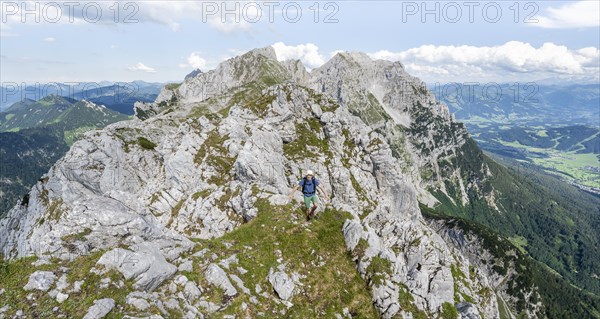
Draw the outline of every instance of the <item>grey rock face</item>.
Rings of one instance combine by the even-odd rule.
[[[251,293],[249,289],[245,287],[245,286],[241,278],[234,274],[231,274],[230,277],[235,283],[238,287],[240,289],[241,289],[244,294],[250,295]]]
[[[512,309],[514,309],[518,299],[508,293],[508,283],[521,280],[511,260],[505,274],[500,274],[494,269],[496,265],[504,267],[505,263],[504,255],[494,256],[486,249],[482,239],[456,226],[450,227],[442,221],[429,221],[428,225],[445,239],[452,254],[457,257],[456,270],[468,275],[471,284],[467,285],[457,280],[457,286],[461,292],[472,297],[474,303],[462,302],[457,304],[457,308],[462,305],[465,315],[473,315],[473,311],[482,317],[496,317],[499,312],[499,306],[497,300],[501,300]],[[522,291],[526,305],[525,312],[529,318],[537,318],[541,312],[541,304],[533,301],[540,299],[538,292],[524,287]],[[477,292],[487,287],[495,287],[495,293],[491,299]],[[510,250],[507,254],[511,254]]]
[[[462,302],[456,305],[456,307],[459,313],[461,319],[480,319],[481,317],[478,312],[476,306],[470,303],[466,302]]]
[[[186,260],[178,266],[178,270],[181,271],[192,271],[193,269],[193,264],[191,260]]]
[[[197,298],[201,295],[201,291],[200,290],[194,282],[188,281],[190,282],[185,283],[184,290],[184,294],[191,300],[193,300]]]
[[[87,314],[82,319],[98,319],[103,318],[113,309],[115,305],[115,301],[110,298],[105,298],[103,299],[95,300],[93,305],[89,308]]]
[[[232,285],[225,271],[216,264],[210,264],[205,271],[205,275],[208,282],[218,287],[222,288],[227,296],[236,296],[237,292],[236,288]]]
[[[277,295],[281,299],[287,301],[294,295],[295,282],[283,271],[274,271],[271,269],[268,276],[268,279]]]
[[[135,278],[135,289],[143,289],[147,291],[151,291],[158,287],[163,282],[177,272],[177,267],[167,262],[163,256],[157,248],[149,243],[143,242],[135,246],[135,251],[119,248],[114,249],[106,253],[99,259],[97,263],[110,268],[114,268],[121,272],[127,279]]]
[[[22,289],[28,290],[32,290],[34,289],[43,291],[47,291],[51,287],[54,282],[56,278],[55,274],[50,271],[36,271],[30,275],[29,279],[27,283]]]
[[[143,311],[149,308],[150,304],[145,299],[137,297],[133,292],[126,297],[126,303],[133,306],[137,309]]]

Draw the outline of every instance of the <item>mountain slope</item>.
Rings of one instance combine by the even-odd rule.
[[[21,201],[22,197],[27,193],[33,184],[59,159],[70,149],[63,139],[62,132],[56,127],[50,127],[25,129],[18,132],[0,132],[0,217],[4,216],[7,211],[15,205],[15,201]]]
[[[117,82],[101,81],[99,82],[70,82],[62,83],[58,82],[44,83],[36,83],[35,85],[21,86],[14,83],[6,82],[0,85],[0,112],[5,112],[16,103],[20,103],[26,100],[40,100],[51,95],[55,95],[71,99],[82,100],[84,99],[98,104],[102,104],[111,109],[130,115],[133,109],[133,105],[136,101],[151,102],[165,84],[140,81],[124,82]]]
[[[109,109],[128,115],[132,115],[135,102],[154,102],[163,85],[154,83],[139,83],[133,82],[131,83],[117,84],[85,90],[74,94],[73,97],[78,100],[87,100],[96,104],[105,106]]]
[[[36,127],[59,123],[68,131],[77,128],[89,126],[102,127],[113,122],[126,119],[125,115],[87,101],[78,101],[60,96],[50,95],[36,102],[25,102],[10,108],[6,112],[0,113],[0,131],[15,131],[21,129]]]
[[[484,150],[534,164],[570,183],[582,189],[596,194],[600,193],[600,179],[598,175],[600,160],[598,153],[600,146],[599,128],[600,122],[600,88],[597,84],[545,85],[532,83],[516,84],[500,84],[486,94],[481,87],[474,86],[470,89],[453,85],[441,86],[437,85],[432,88],[439,99],[447,104],[454,115],[458,120],[465,122],[470,132]]]
[[[0,154],[2,154],[0,161],[2,165],[0,171],[0,217],[4,215],[16,202],[22,198],[39,178],[44,173],[54,164],[85,131],[103,127],[113,122],[128,119],[125,115],[110,110],[87,101],[78,101],[56,96],[48,96],[41,100],[37,101],[27,100],[13,104],[5,113],[0,113]]]
[[[539,181],[529,180],[495,163],[482,153],[463,125],[453,120],[446,106],[438,102],[421,81],[407,74],[400,62],[372,61],[362,53],[341,53],[321,67],[312,71],[312,86],[338,101],[377,131],[383,134],[392,148],[394,157],[401,159],[400,164],[419,191],[419,200],[452,215],[468,218],[498,231],[505,236],[518,238],[523,237],[532,242],[526,248],[535,259],[542,261],[579,287],[584,288],[598,296],[600,292],[600,261],[596,257],[599,237],[595,227],[600,222],[600,199],[587,196],[567,187],[557,190],[554,181],[548,181],[540,185]],[[376,105],[361,111],[352,105],[357,101],[369,100],[368,105]],[[356,92],[373,98],[360,98]],[[389,116],[378,116],[384,109]]]
[[[404,72],[401,64],[370,60],[363,54],[343,53],[309,74],[296,62],[278,63],[273,49],[268,46],[225,61],[215,69],[186,79],[179,85],[165,87],[154,103],[137,103],[135,120],[113,123],[102,130],[85,133],[31,190],[29,208],[15,206],[0,224],[0,247],[6,257],[17,258],[35,255],[37,267],[5,278],[11,313],[29,306],[24,288],[34,286],[37,278],[59,278],[49,293],[35,292],[49,306],[57,306],[59,314],[72,315],[74,301],[84,309],[102,305],[115,317],[130,316],[224,317],[230,313],[253,317],[375,316],[424,318],[433,317],[544,317],[547,311],[536,283],[521,262],[529,258],[504,240],[502,251],[485,245],[484,234],[476,232],[468,236],[472,250],[462,249],[439,226],[429,223],[420,211],[419,200],[434,204],[438,190],[453,194],[449,186],[456,181],[464,192],[472,184],[460,184],[464,175],[474,171],[487,173],[490,168],[463,127],[452,120],[446,107],[436,102],[419,81]],[[313,169],[332,196],[330,206],[320,208],[318,219],[307,224],[298,217],[299,197],[290,205],[286,195],[306,169]],[[470,167],[461,159],[478,156]],[[216,89],[207,90],[206,83],[221,83]],[[92,298],[81,298],[99,285]],[[408,90],[397,85],[409,81]]]
[[[15,131],[24,128],[28,128],[46,125],[52,123],[61,116],[62,112],[66,110],[77,101],[74,100],[52,95],[33,103],[29,101],[19,103],[0,115],[0,130],[5,131]]]

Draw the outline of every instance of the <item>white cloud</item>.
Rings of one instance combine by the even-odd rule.
[[[182,20],[189,19],[199,21],[222,33],[231,33],[242,30],[246,31],[251,29],[253,24],[248,21],[254,21],[258,15],[264,21],[266,12],[258,10],[257,4],[253,2],[237,2],[233,3],[217,2],[188,1],[148,1],[139,3],[139,11],[136,16],[140,22],[152,22],[162,24],[167,26],[174,31],[178,31],[181,27],[177,20]],[[234,10],[237,6],[238,10]]]
[[[192,53],[188,58],[187,60],[189,65],[190,65],[194,68],[199,69],[197,68],[203,69],[201,68],[206,68],[206,60],[196,53]]]
[[[53,37],[47,37],[43,39],[45,42],[54,42],[57,40]]]
[[[186,68],[191,67],[195,69],[199,69],[203,70],[207,68],[207,63],[206,59],[201,56],[198,52],[193,52],[187,57],[186,63],[179,64],[179,67],[184,68]]]
[[[243,8],[248,2],[238,2],[240,10],[233,14],[224,14],[223,5],[230,11],[235,6],[226,4],[222,2],[214,2],[204,3],[201,1],[147,1],[138,3],[139,12],[137,12],[136,17],[140,22],[152,22],[168,26],[174,32],[181,30],[181,26],[178,21],[187,19],[199,21],[220,32],[227,34],[242,30],[246,31],[251,29],[252,23],[247,22],[246,18],[252,19],[257,15],[256,8],[250,5],[244,12]],[[204,12],[209,11],[216,9],[216,12],[211,14]],[[217,8],[211,7],[216,5]]]
[[[535,26],[545,28],[571,28],[600,27],[600,2],[596,0],[591,1],[580,1],[563,5],[557,8],[553,7],[549,7],[546,11],[545,15],[541,15],[538,19],[538,23],[532,23],[532,26]]]
[[[223,10],[223,6],[230,11],[234,6],[218,2],[196,1],[134,1],[125,3],[119,2],[119,23],[115,24],[114,19],[115,6],[113,2],[105,1],[93,2],[93,8],[88,11],[82,10],[81,6],[73,8],[66,2],[52,2],[48,4],[28,0],[17,2],[9,2],[5,5],[0,6],[0,15],[6,16],[7,23],[2,23],[0,34],[3,37],[19,35],[6,31],[8,25],[22,25],[21,18],[24,14],[22,5],[29,10],[36,9],[36,3],[44,10],[48,10],[48,17],[42,18],[38,24],[32,16],[27,20],[26,24],[31,25],[63,24],[74,25],[100,25],[112,27],[119,26],[135,25],[139,23],[153,23],[163,25],[176,32],[181,29],[180,21],[189,20],[198,21],[222,33],[229,33],[239,30],[250,30],[253,24],[247,21],[253,21],[258,14],[262,22],[265,18],[265,11],[258,12],[257,7],[252,6],[252,2],[238,2],[239,8],[234,15]],[[204,12],[207,5],[216,6],[214,13],[208,14]],[[94,11],[97,6],[102,14],[96,18]]]
[[[477,78],[477,79],[488,78],[488,80],[513,78],[518,79],[550,76],[558,74],[565,75],[597,75],[600,70],[599,62],[600,58],[600,52],[598,48],[590,47],[574,50],[552,43],[545,43],[537,49],[527,42],[511,41],[504,44],[492,47],[460,46],[442,46],[426,45],[400,52],[392,52],[384,50],[369,54],[372,58],[396,61],[401,61],[405,66],[408,72],[427,81],[435,80],[465,81]],[[435,78],[439,75],[445,79]]]
[[[155,69],[145,65],[143,63],[139,62],[133,66],[128,67],[129,70],[134,71],[142,71],[148,73],[156,73],[156,71]]]
[[[272,45],[276,53],[278,60],[283,61],[291,59],[300,59],[303,63],[303,64],[309,68],[314,68],[320,66],[325,63],[323,56],[319,52],[319,48],[315,45],[311,43],[297,45],[295,46],[290,46],[286,45],[282,42],[278,42]]]

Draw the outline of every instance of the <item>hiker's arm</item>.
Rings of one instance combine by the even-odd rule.
[[[327,193],[324,188],[320,185],[316,187],[318,188],[317,189],[324,194],[325,198],[327,199],[329,197]]]
[[[291,198],[292,196],[295,192],[295,191],[299,190],[299,187],[301,186],[296,185],[292,190],[289,195],[288,197]]]

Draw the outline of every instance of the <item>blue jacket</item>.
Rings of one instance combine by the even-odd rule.
[[[320,184],[319,180],[313,177],[310,181],[305,178],[301,179],[298,183],[299,186],[303,188],[303,193],[305,197],[310,197],[314,195],[315,195],[317,186],[321,185]],[[306,185],[305,183],[306,180]]]

